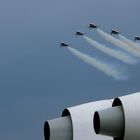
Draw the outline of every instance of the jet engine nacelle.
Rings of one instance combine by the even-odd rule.
[[[94,131],[93,126],[93,117],[96,110],[100,110],[105,109],[111,107],[112,103],[112,100],[105,100],[101,101],[98,101],[80,105],[72,107],[63,110],[62,117],[53,120],[47,121],[45,122],[44,127],[44,132],[45,140],[112,140],[112,138],[110,137],[97,135]]]
[[[124,96],[114,99],[111,109],[110,107],[106,109],[96,111],[94,115],[94,127],[96,134],[99,134],[108,136],[112,136],[114,139],[115,140],[139,140],[140,138],[140,93],[137,93],[125,96]]]

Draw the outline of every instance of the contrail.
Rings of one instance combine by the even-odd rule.
[[[131,47],[129,47],[131,46],[127,44],[118,39],[117,39],[109,34],[104,32],[105,31],[103,31],[99,29],[97,29],[97,32],[107,41],[118,47],[121,47],[119,48],[123,49],[129,53],[137,57],[140,57],[140,52],[135,49],[136,48]]]
[[[129,64],[136,64],[138,62],[137,59],[135,59],[129,55],[119,50],[112,49],[105,46],[90,38],[84,35],[83,37],[88,43],[101,51],[106,54],[112,57],[122,61],[123,62]]]
[[[124,36],[119,34],[120,35],[118,35],[120,40],[126,43],[132,47],[138,50],[139,52],[140,50],[140,45],[135,43],[136,42],[134,42],[130,40]]]
[[[129,78],[123,74],[120,70],[121,69],[117,70],[115,66],[110,65],[106,64],[103,62],[101,62],[101,61],[89,56],[89,55],[83,53],[71,47],[68,47],[68,49],[72,54],[76,56],[81,60],[95,68],[101,71],[105,74],[112,77],[116,80],[126,80]]]

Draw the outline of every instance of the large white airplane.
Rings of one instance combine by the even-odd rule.
[[[132,94],[125,96],[120,97],[113,99],[103,100],[84,104],[64,109],[64,110],[61,117],[51,120],[45,122],[44,127],[44,132],[45,140],[114,140],[140,140],[140,92],[138,93]]]

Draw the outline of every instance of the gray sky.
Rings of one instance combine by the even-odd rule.
[[[101,0],[88,0],[84,1],[78,0],[58,0],[1,0],[0,4],[0,86],[0,139],[5,140],[9,139],[16,140],[23,140],[27,139],[34,140],[39,140],[43,139],[43,125],[45,120],[60,116],[62,111],[65,107],[77,105],[83,103],[106,98],[110,98],[135,92],[140,91],[140,75],[139,77],[140,64],[134,66],[130,66],[122,63],[105,55],[89,46],[83,39],[75,38],[74,33],[77,30],[83,31],[88,35],[96,40],[113,48],[115,47],[103,40],[95,33],[87,28],[88,23],[93,22],[101,26],[102,29],[108,32],[113,28],[120,30],[121,33],[127,37],[133,39],[135,35],[139,35],[140,33],[139,27],[140,23],[139,14],[139,10],[140,0],[119,0],[115,1],[109,0],[105,1]],[[120,64],[128,69],[129,77],[128,81],[116,81],[77,59],[66,49],[60,49],[58,45],[60,41],[66,41],[71,44],[72,47],[96,57],[109,63]]]

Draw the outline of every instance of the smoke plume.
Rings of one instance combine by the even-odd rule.
[[[129,64],[136,64],[138,62],[137,59],[135,59],[129,55],[119,50],[112,49],[101,44],[94,40],[93,40],[90,38],[86,36],[83,36],[83,37],[88,43],[101,51],[106,54],[123,62]]]
[[[126,43],[131,47],[139,51],[140,51],[140,45],[130,40],[124,36],[119,34],[119,39],[125,43]]]
[[[107,64],[103,62],[102,62],[99,60],[89,56],[89,55],[83,53],[71,47],[68,47],[68,49],[72,54],[76,56],[81,60],[95,68],[107,75],[110,76],[116,80],[126,80],[128,77],[123,74],[120,68],[119,71],[115,66]]]
[[[125,43],[118,39],[117,39],[109,34],[104,32],[105,31],[103,31],[99,29],[97,29],[97,32],[107,41],[120,48],[135,56],[138,57],[140,57],[140,52],[136,50],[136,49]]]

